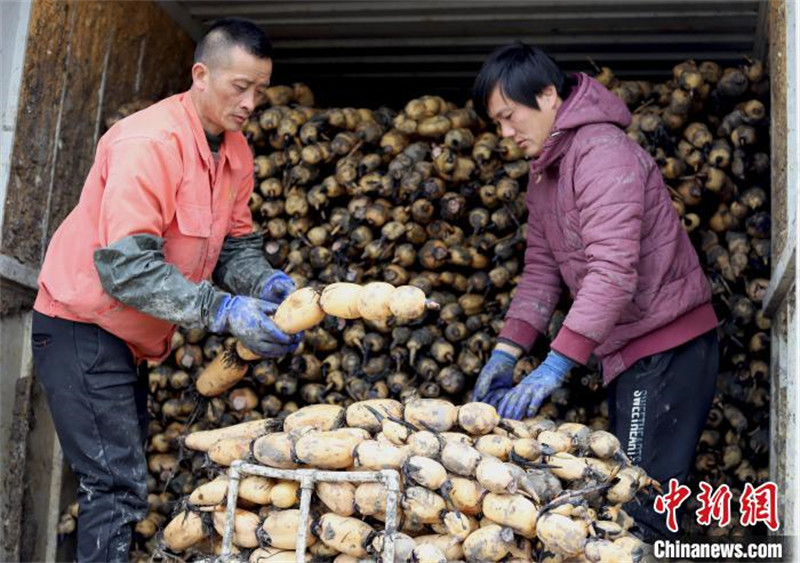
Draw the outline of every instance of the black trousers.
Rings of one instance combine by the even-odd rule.
[[[123,341],[97,326],[49,317],[34,311],[32,342],[36,376],[44,389],[64,454],[79,482],[79,514],[77,524],[77,560],[81,562],[107,562],[128,561],[133,528],[134,524],[146,516],[148,508],[146,484],[147,471],[144,444],[147,434],[147,395],[146,378],[138,376],[132,353]]]
[[[676,478],[681,484],[685,484],[693,463],[697,443],[705,425],[715,392],[719,361],[717,332],[712,330],[676,348],[640,360],[616,378],[608,387],[609,417],[612,431],[619,439],[623,449],[635,464],[645,469],[650,477],[660,482],[665,492],[671,478]],[[655,513],[653,502],[658,493],[651,492],[637,496],[637,501],[626,504],[624,508],[637,522],[646,541],[675,537],[666,526],[666,514]]]

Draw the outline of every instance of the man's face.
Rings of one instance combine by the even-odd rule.
[[[193,66],[193,88],[197,90],[200,117],[206,132],[216,135],[226,131],[240,131],[255,108],[266,101],[265,91],[269,87],[272,69],[272,60],[258,58],[240,47],[234,46],[208,65],[197,63]]]
[[[528,157],[535,158],[541,154],[543,147],[553,128],[557,110],[561,102],[553,85],[545,88],[536,99],[539,106],[538,110],[516,102],[506,97],[500,90],[499,86],[495,86],[488,100],[487,109],[490,118],[498,124],[502,137],[512,137]]]

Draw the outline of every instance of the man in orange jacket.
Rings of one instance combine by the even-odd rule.
[[[230,19],[217,22],[197,46],[190,90],[164,100],[115,124],[101,139],[77,206],[54,234],[43,263],[34,310],[32,344],[37,375],[45,390],[63,451],[79,481],[78,561],[128,561],[133,524],[147,515],[146,462],[143,446],[147,436],[146,375],[138,375],[137,365],[144,360],[163,360],[170,352],[170,340],[177,325],[234,335],[251,349],[269,358],[294,351],[301,335],[290,336],[280,331],[268,317],[295,287],[288,275],[272,269],[264,254],[262,236],[254,233],[248,202],[254,184],[252,154],[241,129],[255,108],[264,101],[272,70],[271,43],[261,28],[246,20]]]

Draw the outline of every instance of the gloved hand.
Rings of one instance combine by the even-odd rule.
[[[562,384],[570,369],[578,365],[568,358],[552,350],[541,365],[532,371],[515,387],[504,396],[497,409],[501,417],[519,420],[525,417],[530,417],[535,415],[544,399]]]
[[[511,391],[511,387],[507,387],[491,391],[483,398],[482,402],[486,403],[493,406],[497,408],[507,393]]]
[[[504,351],[495,349],[492,353],[488,361],[481,371],[477,380],[472,399],[474,401],[482,401],[496,406],[498,403],[492,403],[489,399],[497,400],[500,396],[494,392],[509,390],[513,385],[513,371],[517,360],[512,354]]]
[[[286,334],[277,327],[268,315],[273,314],[277,309],[277,304],[250,297],[226,295],[221,304],[209,328],[214,332],[228,332],[238,338],[247,348],[264,357],[277,357],[290,353],[296,349],[302,338],[302,333],[291,335]]]
[[[282,271],[276,271],[264,281],[259,293],[259,298],[279,306],[287,296],[296,290],[295,284],[291,277]]]

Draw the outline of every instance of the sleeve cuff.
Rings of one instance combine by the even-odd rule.
[[[556,337],[551,344],[551,348],[562,355],[585,366],[589,359],[594,349],[600,344],[570,329],[563,324]]]
[[[498,338],[509,341],[517,345],[527,352],[531,348],[538,337],[539,331],[527,322],[513,318],[507,318],[501,331]]]

